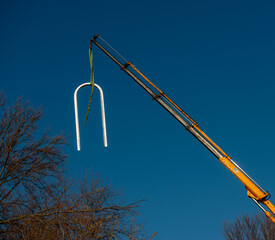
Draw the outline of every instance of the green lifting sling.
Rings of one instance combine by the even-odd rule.
[[[89,101],[88,106],[88,107],[87,111],[84,125],[86,126],[87,121],[90,109],[92,97],[93,96],[94,82],[94,75],[93,62],[93,58],[92,49],[90,46],[89,51],[89,57],[91,69],[91,75],[90,82],[92,87]]]

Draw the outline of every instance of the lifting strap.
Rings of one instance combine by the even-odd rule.
[[[91,69],[91,75],[90,82],[92,87],[89,101],[88,106],[88,107],[87,111],[84,125],[86,126],[87,121],[90,109],[92,97],[93,96],[94,82],[94,74],[93,63],[93,59],[92,48],[90,44],[89,53],[89,57]]]

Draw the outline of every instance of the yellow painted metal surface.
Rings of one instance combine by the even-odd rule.
[[[271,212],[267,211],[263,209],[265,211],[265,215],[275,224],[275,207],[267,198],[269,195],[269,193],[264,191],[247,176],[231,159],[219,146],[202,131],[199,127],[198,123],[196,122],[185,112],[176,104],[163,92],[147,78],[132,64],[129,61],[127,64],[130,66],[141,76],[153,87],[159,92],[158,97],[162,97],[166,99],[169,103],[183,114],[190,122],[193,129],[198,133],[214,148],[223,156],[219,158],[219,160],[246,188],[247,190],[247,197],[255,199],[259,203],[264,204]]]

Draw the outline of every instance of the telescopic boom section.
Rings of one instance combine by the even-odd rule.
[[[267,217],[271,219],[275,225],[275,208],[273,204],[268,200],[270,196],[268,192],[265,191],[244,172],[223,150],[202,131],[196,121],[194,120],[176,104],[162,91],[140,72],[132,63],[128,62],[123,64],[108,51],[97,41],[98,35],[97,35],[92,38],[90,42],[90,47],[93,42],[97,46],[110,58],[119,66],[121,70],[127,74],[144,89],[147,93],[151,95],[156,102],[157,102],[173,116],[177,120],[200,142],[238,179],[246,188],[248,197],[252,199],[265,213]],[[268,211],[261,205],[265,205],[271,212]],[[135,75],[139,75],[143,80],[142,80]],[[128,67],[132,67],[132,71],[129,70]]]

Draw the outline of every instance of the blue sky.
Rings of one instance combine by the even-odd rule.
[[[274,169],[275,165],[274,155],[275,113],[274,107],[275,19],[275,1],[168,1],[51,1],[12,1],[2,0],[0,4],[1,37],[0,42],[0,72],[1,88],[8,97],[10,103],[22,95],[35,106],[43,106],[44,114],[41,127],[51,126],[52,132],[62,131],[71,136],[65,151],[68,155],[68,173],[75,182],[88,170],[100,175],[106,181],[111,182],[114,188],[123,191],[126,203],[144,199],[148,200],[141,205],[139,221],[145,224],[145,228],[149,233],[158,232],[157,239],[163,240],[172,239],[222,239],[222,221],[231,221],[245,213],[253,214],[260,211],[252,201],[247,198],[245,188],[225,168],[172,117],[98,49],[94,47],[95,82],[104,88],[109,146],[106,150],[102,144],[99,93],[95,90],[90,116],[86,127],[81,126],[82,152],[76,152],[73,93],[77,86],[90,80],[90,70],[88,54],[89,40],[98,33],[126,58],[133,63],[151,80],[199,123],[204,131],[271,195],[275,193]],[[90,90],[84,87],[79,94],[80,121],[84,121]]]

